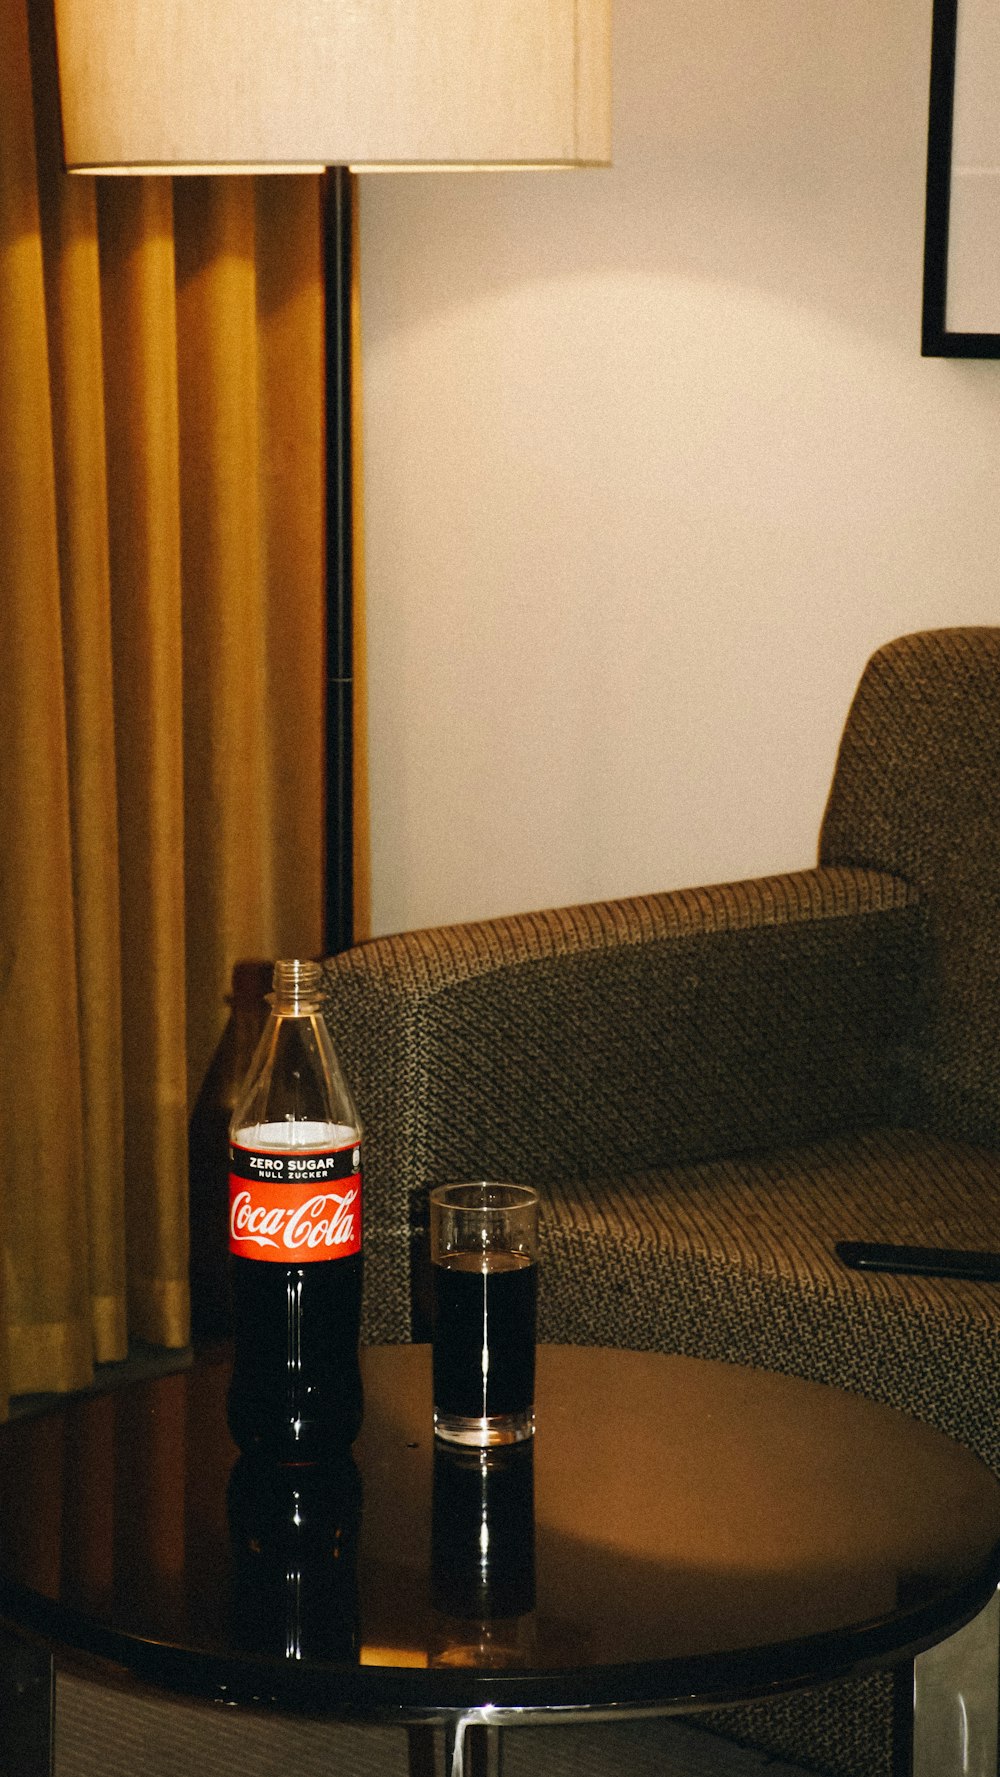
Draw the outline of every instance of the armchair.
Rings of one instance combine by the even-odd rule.
[[[328,1018],[367,1127],[368,1250],[367,1337],[403,1340],[426,1330],[421,1211],[429,1185],[460,1176],[524,1177],[541,1185],[545,1207],[540,1333],[545,1339],[675,1351],[782,1370],[859,1391],[921,1417],[968,1444],[1000,1473],[1000,1304],[992,1285],[848,1272],[834,1257],[834,1242],[846,1238],[989,1248],[998,1244],[1000,1175],[1000,628],[914,634],[886,645],[869,661],[848,716],[814,868],[787,875],[382,938],[352,948],[327,962]],[[892,1681],[881,1676],[727,1713],[711,1725],[841,1777],[871,1777],[892,1769]]]

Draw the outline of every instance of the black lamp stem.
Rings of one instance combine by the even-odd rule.
[[[353,940],[353,707],[351,380],[352,195],[350,172],[338,166],[326,171],[324,189],[326,405],[326,780],[325,803],[326,860],[324,926],[326,954],[332,954],[350,946]]]

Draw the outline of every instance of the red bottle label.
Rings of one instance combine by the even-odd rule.
[[[358,1253],[362,1244],[362,1183],[360,1142],[354,1141],[342,1147],[275,1151],[249,1148],[235,1143],[230,1146],[230,1251],[240,1257],[286,1265],[335,1260]]]

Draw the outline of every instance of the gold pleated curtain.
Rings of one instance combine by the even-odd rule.
[[[49,4],[34,0],[0,0],[0,1192],[0,1396],[85,1385],[95,1362],[123,1358],[130,1337],[174,1347],[188,1340],[187,1117],[226,1019],[226,997],[236,961],[321,950],[324,650],[322,221],[319,179],[86,179],[62,174]]]

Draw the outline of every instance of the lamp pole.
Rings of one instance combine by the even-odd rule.
[[[331,167],[324,176],[324,234],[326,398],[325,556],[326,562],[326,742],[324,948],[328,955],[349,947],[353,940],[353,561],[352,530],[351,387],[352,185],[347,167]]]

